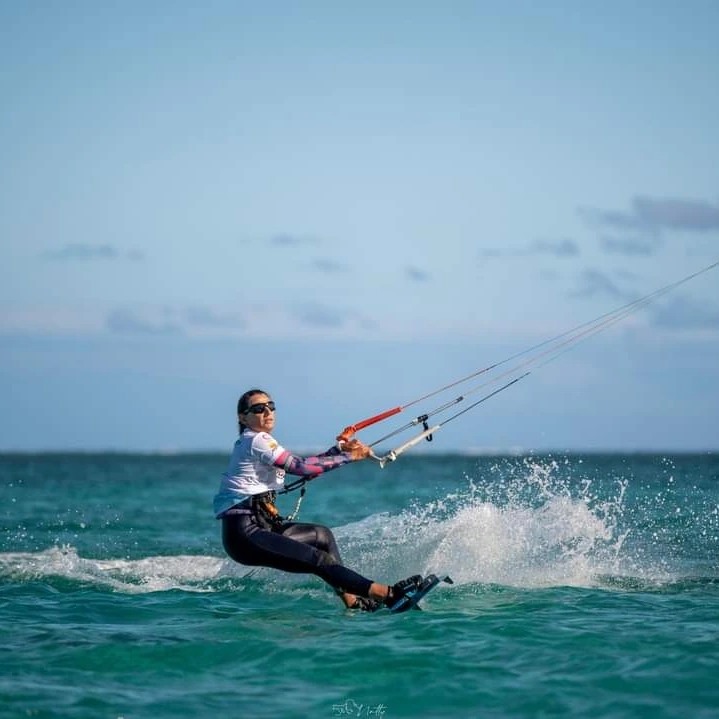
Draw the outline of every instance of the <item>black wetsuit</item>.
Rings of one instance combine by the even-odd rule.
[[[222,537],[225,550],[232,559],[244,565],[269,567],[293,573],[311,573],[321,578],[339,593],[346,592],[367,598],[372,581],[342,565],[337,543],[330,529],[323,525],[282,521],[271,523],[257,510],[252,508],[249,500],[223,513],[222,518]]]

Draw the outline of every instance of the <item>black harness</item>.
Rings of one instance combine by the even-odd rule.
[[[298,515],[300,506],[306,490],[304,483],[308,480],[300,480],[286,489],[282,493],[302,487],[293,513],[287,517],[283,517],[276,506],[276,491],[271,491],[253,495],[225,512],[221,516],[230,516],[244,514],[252,515],[258,524],[264,529],[275,531],[279,531],[285,523],[293,521]]]

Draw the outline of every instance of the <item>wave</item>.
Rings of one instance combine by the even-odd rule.
[[[5,581],[9,580],[25,582],[30,581],[64,580],[125,593],[144,593],[175,590],[198,592],[215,591],[218,587],[218,581],[242,579],[253,575],[253,570],[224,559],[207,556],[179,555],[173,556],[155,556],[138,559],[94,559],[80,557],[75,548],[70,546],[62,546],[31,553],[0,553],[0,577]]]

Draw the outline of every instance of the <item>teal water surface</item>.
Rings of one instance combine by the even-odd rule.
[[[382,470],[370,462],[345,467],[310,484],[300,519],[328,524],[335,530],[346,563],[375,580],[392,582],[411,573],[448,572],[454,579],[425,598],[423,611],[399,615],[348,612],[318,579],[244,567],[225,559],[210,504],[227,457],[223,455],[7,455],[0,457],[0,648],[0,717],[353,717],[719,717],[719,456],[705,455],[589,455],[510,457],[408,456]],[[282,509],[291,511],[295,497],[282,497]]]

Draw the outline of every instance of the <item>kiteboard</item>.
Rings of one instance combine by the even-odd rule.
[[[399,613],[414,609],[420,610],[419,602],[431,591],[441,583],[453,584],[453,580],[447,575],[439,577],[434,574],[430,574],[422,580],[422,581],[416,589],[410,591],[389,607],[389,611],[393,613]]]

